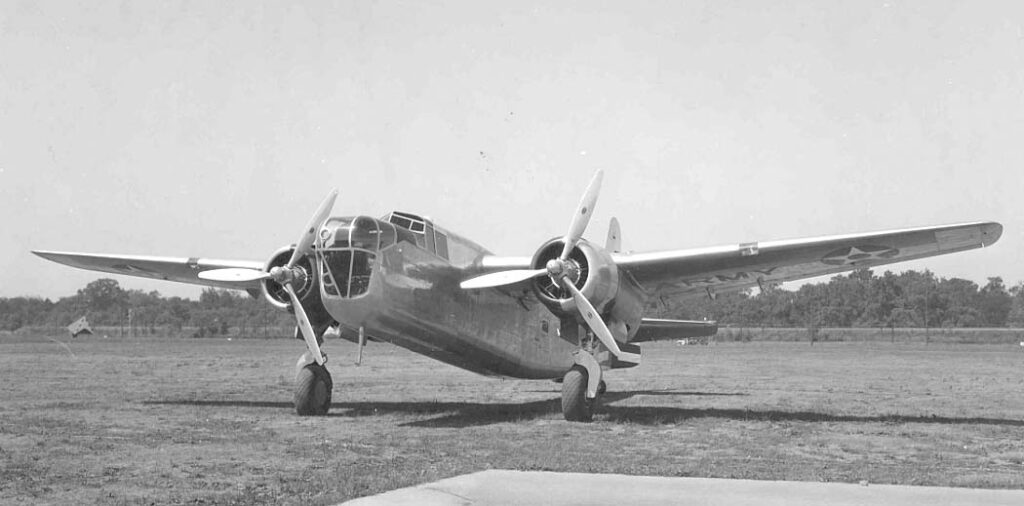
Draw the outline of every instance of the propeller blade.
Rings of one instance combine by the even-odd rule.
[[[486,274],[460,282],[461,289],[473,289],[494,287],[512,284],[536,277],[547,273],[547,269],[539,269],[535,270],[509,270]]]
[[[239,268],[225,268],[223,269],[216,269],[199,272],[197,276],[201,279],[213,281],[228,282],[247,282],[269,278],[270,274],[266,272],[253,269]]]
[[[605,249],[611,252],[616,253],[620,252],[621,248],[621,230],[620,225],[617,219],[613,217],[610,222],[608,232]]]
[[[327,218],[333,206],[339,190],[333,189],[321,204],[301,236],[291,257],[287,265],[288,270],[294,267],[300,258],[308,254],[315,239],[316,232],[319,227]]]
[[[584,296],[569,278],[563,276],[562,283],[568,290],[572,292],[574,301],[580,313],[590,328],[605,346],[618,358],[622,360],[639,363],[639,359],[634,354],[622,352],[607,326],[588,299]]]
[[[599,194],[603,174],[603,170],[598,170],[590,183],[581,200],[576,213],[571,221],[569,229],[564,239],[565,244],[560,259],[564,261],[567,259],[571,251],[582,236],[588,225]]]
[[[295,292],[290,283],[287,283],[283,285],[291,299],[297,322],[306,343],[308,349],[318,365],[323,365],[325,361],[317,342],[315,334],[307,316]]]

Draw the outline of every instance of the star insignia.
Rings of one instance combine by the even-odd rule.
[[[826,264],[839,266],[846,265],[857,265],[874,261],[886,260],[896,256],[900,253],[898,249],[885,246],[871,245],[858,245],[850,247],[837,249],[825,255],[821,261]]]
[[[118,264],[110,266],[112,268],[132,273],[145,274],[156,274],[156,272],[145,268],[130,264]]]

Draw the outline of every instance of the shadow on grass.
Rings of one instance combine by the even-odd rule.
[[[700,396],[747,395],[742,394],[663,391],[626,391],[608,393],[602,396],[597,412],[598,418],[603,418],[612,423],[644,425],[669,425],[702,418],[715,418],[731,420],[778,422],[786,421],[826,423],[830,422],[903,424],[912,423],[961,425],[984,425],[1024,427],[1024,420],[965,417],[884,415],[871,416],[841,415],[804,411],[727,409],[708,408],[700,409],[660,406],[615,406],[613,403],[637,396],[660,395]],[[330,417],[363,417],[393,414],[424,417],[435,417],[401,424],[410,427],[457,428],[530,420],[557,415],[561,413],[561,399],[557,398],[519,403],[500,403],[401,401],[333,402]],[[227,407],[260,407],[293,410],[293,404],[286,402],[179,400],[175,401],[147,401],[143,404]]]
[[[915,416],[895,415],[862,416],[858,415],[841,415],[804,411],[721,409],[712,408],[696,409],[651,406],[629,407],[605,406],[603,410],[610,422],[646,425],[671,424],[699,418],[717,418],[746,421],[776,421],[815,422],[877,423],[900,424],[914,423],[968,425],[987,425],[1024,427],[1024,420],[1001,419],[978,417]]]

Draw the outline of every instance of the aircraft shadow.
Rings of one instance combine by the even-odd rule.
[[[447,415],[436,418],[403,424],[405,426],[439,427],[461,427],[487,425],[501,422],[530,420],[561,412],[561,400],[559,396],[552,399],[519,403],[482,403],[466,402],[400,401],[332,402],[330,417],[356,417],[389,414]],[[224,400],[165,400],[143,401],[145,405],[171,405],[225,407],[246,407],[294,409],[293,403],[287,402]],[[609,392],[601,397],[602,409],[605,403],[618,401],[638,395],[655,396],[744,396],[749,394],[733,393],[658,390],[638,390],[634,391]],[[547,389],[542,393],[552,393]]]
[[[918,423],[952,425],[983,425],[1024,427],[1024,420],[969,417],[884,415],[871,416],[855,415],[838,415],[808,411],[762,410],[704,408],[694,409],[664,406],[618,406],[613,403],[639,395],[747,395],[714,393],[657,391],[609,392],[602,396],[596,418],[615,423],[643,425],[668,425],[701,418],[716,418],[745,421],[769,421],[875,423]],[[561,405],[560,396],[550,399],[518,403],[476,403],[472,402],[386,401],[333,402],[330,417],[358,417],[394,414],[427,416],[440,415],[436,417],[401,424],[408,427],[447,428],[459,428],[509,422],[528,421],[560,413]],[[294,409],[290,402],[190,400],[168,401],[144,401],[143,404],[230,407],[252,407]]]

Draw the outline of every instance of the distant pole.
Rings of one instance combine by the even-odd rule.
[[[930,279],[927,285],[926,283],[925,294],[926,294],[925,301],[925,308],[924,319],[926,334],[926,347],[930,341],[929,318],[929,309]]]

